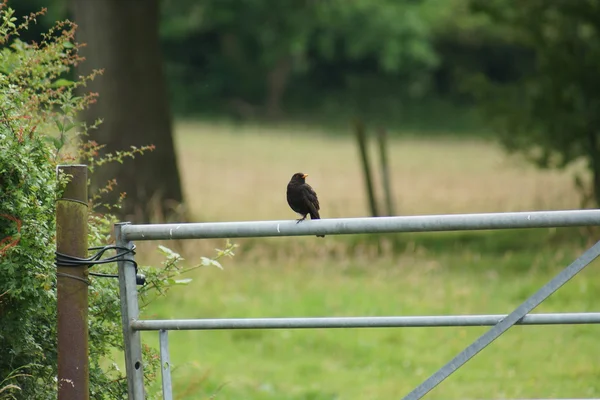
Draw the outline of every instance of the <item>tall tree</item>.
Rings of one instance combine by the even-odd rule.
[[[534,60],[532,65],[524,65],[521,79],[509,84],[479,80],[478,85],[486,96],[487,110],[495,122],[502,142],[508,150],[520,153],[539,166],[545,168],[563,168],[580,160],[584,160],[591,176],[591,182],[585,186],[581,177],[576,177],[576,182],[580,188],[590,192],[584,195],[595,204],[600,206],[600,101],[600,0],[571,1],[567,0],[546,1],[542,0],[471,0],[475,9],[487,16],[497,29],[503,30],[504,41],[518,44],[532,52]]]
[[[162,30],[163,38],[167,43],[186,43],[185,52],[177,51],[175,46],[169,46],[172,73],[186,78],[186,87],[195,82],[198,88],[193,94],[204,93],[215,103],[215,99],[227,98],[234,109],[244,115],[264,115],[277,118],[284,110],[286,93],[308,83],[297,78],[306,77],[311,70],[322,68],[326,76],[322,79],[328,84],[334,81],[351,86],[372,87],[372,79],[357,83],[364,75],[398,74],[406,78],[412,89],[420,84],[438,61],[429,41],[429,30],[421,3],[410,0],[330,0],[326,1],[304,0],[202,0],[162,0],[164,5]],[[323,94],[322,83],[311,82]],[[201,50],[189,51],[200,46]]]
[[[121,164],[107,165],[94,171],[93,185],[104,186],[109,179],[117,178],[118,192],[127,192],[121,217],[139,221],[147,221],[153,218],[167,218],[174,206],[182,202],[182,191],[173,140],[170,114],[159,43],[159,0],[71,0],[71,11],[79,27],[77,41],[88,44],[81,53],[87,60],[80,65],[82,75],[94,69],[103,68],[105,72],[87,88],[100,94],[98,102],[85,113],[85,120],[91,123],[100,117],[104,120],[95,134],[100,144],[106,144],[106,151],[128,150],[131,146],[156,145],[154,152]]]

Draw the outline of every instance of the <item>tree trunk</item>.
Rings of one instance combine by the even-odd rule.
[[[388,138],[387,131],[383,128],[379,127],[377,134],[377,138],[380,158],[380,166],[383,190],[385,198],[386,212],[387,216],[396,216],[393,196],[393,192],[391,186],[391,181],[388,158]]]
[[[595,207],[600,207],[600,150],[598,140],[598,135],[599,135],[596,131],[592,130],[588,133],[589,147],[589,159],[590,167],[592,174],[593,188],[593,194],[595,202]]]
[[[267,118],[272,119],[276,119],[280,117],[282,112],[282,103],[283,97],[291,72],[292,72],[293,60],[290,55],[279,60],[268,74],[267,79],[267,99],[265,109]]]
[[[380,216],[377,203],[375,196],[372,176],[369,158],[367,144],[367,138],[365,125],[358,117],[354,122],[354,127],[358,145],[365,183],[365,187],[367,194],[370,209],[372,217],[378,217]]]
[[[120,192],[127,192],[120,217],[139,222],[154,220],[165,220],[183,199],[171,128],[171,122],[159,43],[159,5],[157,0],[71,0],[72,12],[75,20],[79,26],[77,41],[88,45],[81,52],[86,59],[80,66],[79,74],[87,74],[93,69],[104,68],[104,74],[89,84],[86,89],[99,93],[98,102],[85,112],[84,118],[89,124],[101,117],[104,121],[97,131],[91,131],[91,137],[101,144],[106,144],[106,151],[129,150],[131,146],[156,145],[155,151],[134,158],[125,160],[124,164],[114,163],[105,165],[97,169],[92,176],[93,187],[103,187],[109,179],[117,178],[118,188],[110,199],[114,201]]]

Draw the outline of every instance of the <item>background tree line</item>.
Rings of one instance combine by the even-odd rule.
[[[14,6],[23,14],[45,5],[50,9],[47,19],[36,28],[42,31],[54,20],[70,16],[93,25],[98,14],[91,10],[99,4],[112,5],[104,23],[86,38],[88,42],[118,29],[118,38],[104,45],[116,47],[117,59],[134,61],[141,58],[146,63],[135,76],[156,97],[164,92],[169,101],[150,109],[162,110],[162,121],[149,120],[146,129],[138,128],[138,138],[146,131],[156,131],[151,137],[160,149],[162,139],[170,137],[168,112],[183,116],[270,120],[280,119],[347,125],[350,117],[359,116],[404,131],[484,134],[493,131],[509,151],[520,151],[539,166],[562,168],[583,157],[593,178],[577,177],[578,187],[595,203],[600,202],[600,165],[596,117],[599,56],[600,0],[529,0],[525,2],[514,0],[334,0],[326,1],[304,0],[259,1],[229,0],[164,0],[144,1],[20,0]],[[154,192],[172,193],[175,201],[182,200],[178,185],[167,185]],[[170,139],[162,142],[168,166],[175,163]],[[140,202],[154,194],[133,193]],[[128,82],[124,79],[118,89],[127,94]],[[165,176],[149,167],[148,177]],[[109,120],[112,112],[108,107],[101,115]],[[166,89],[161,89],[161,74],[166,77]],[[159,48],[148,47],[158,36]],[[139,110],[150,108],[140,99]],[[165,169],[176,177],[176,167]],[[137,130],[129,124],[130,136]]]
[[[260,0],[250,2],[242,0],[160,0],[160,40],[172,111],[178,115],[254,117],[258,118],[299,117],[315,114],[322,120],[341,120],[359,110],[386,119],[394,119],[399,110],[405,112],[402,120],[413,124],[430,110],[416,112],[425,107],[439,108],[441,101],[455,113],[463,105],[469,105],[472,97],[460,77],[479,72],[495,81],[510,81],[518,77],[519,65],[528,60],[529,52],[503,39],[487,16],[471,11],[469,0],[364,0],[342,1],[285,0],[276,2]],[[23,14],[46,5],[50,13],[37,28],[41,31],[54,20],[75,16],[65,0],[23,0],[14,5]],[[128,28],[131,32],[136,26],[131,23]],[[38,32],[31,31],[31,36],[35,38]]]

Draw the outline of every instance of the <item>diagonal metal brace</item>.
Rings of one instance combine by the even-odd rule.
[[[558,289],[562,286],[600,255],[600,240],[584,253],[549,282],[545,285],[508,315],[456,356],[407,395],[403,400],[416,400],[421,398],[496,339],[524,317]]]

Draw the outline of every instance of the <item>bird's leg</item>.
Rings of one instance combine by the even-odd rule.
[[[300,222],[305,220],[306,219],[308,214],[306,214],[302,217],[304,218],[297,219],[296,222],[296,223],[300,223]]]

